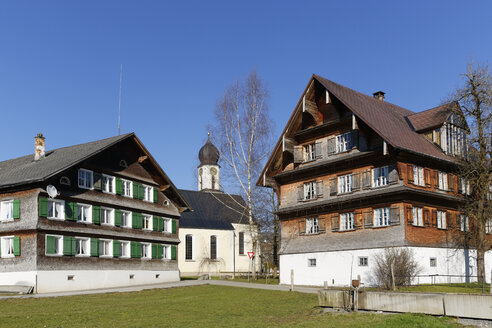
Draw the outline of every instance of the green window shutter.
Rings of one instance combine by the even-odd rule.
[[[70,237],[71,239],[71,254],[72,256],[75,255],[76,249],[76,242],[75,237]]]
[[[172,219],[172,233],[175,234],[176,232],[176,220],[174,219]]]
[[[141,249],[142,247],[141,243],[137,242],[136,245],[136,252],[137,258],[141,258],[142,257],[142,253]]]
[[[72,240],[71,242],[72,237],[63,236],[63,255],[72,255]]]
[[[19,219],[20,217],[20,200],[14,200],[13,203],[13,218],[15,219]]]
[[[122,214],[121,210],[117,209],[115,209],[115,226],[120,227],[122,222]]]
[[[20,237],[16,236],[14,236],[14,255],[16,256],[20,256],[21,254],[21,250]]]
[[[158,231],[158,226],[159,218],[157,216],[153,216],[153,223],[152,225],[153,231]]]
[[[46,239],[46,254],[54,254],[55,252],[55,237],[53,236],[47,236]]]
[[[140,212],[138,218],[137,224],[138,222],[138,229],[142,229],[143,227],[143,216]]]
[[[174,246],[171,246],[171,258],[172,260],[176,260],[176,246],[172,245]]]
[[[118,257],[120,256],[119,251],[120,242],[116,240],[113,240],[113,255],[114,257]]]
[[[139,194],[138,191],[139,187],[138,189],[139,185],[137,183],[133,182],[133,198],[137,199]]]
[[[39,216],[42,217],[47,217],[48,215],[48,199],[44,197],[40,197],[39,200]]]
[[[135,244],[136,243],[132,242],[130,244],[130,254],[131,258],[135,258]]]
[[[158,189],[154,187],[153,190],[153,201],[154,203],[158,203]]]
[[[137,229],[138,227],[138,223],[137,225],[139,214],[135,212],[133,212],[132,215],[132,228]]]
[[[98,255],[99,257],[99,239],[97,238],[91,238],[90,240],[91,256],[97,257]]]
[[[151,244],[151,247],[152,259],[157,259],[157,244]]]
[[[164,219],[161,217],[159,217],[158,220],[158,231],[161,232],[165,229],[163,229],[164,225]]]
[[[162,259],[163,257],[163,245],[157,245],[157,257],[158,259]]]
[[[100,173],[94,172],[93,173],[93,177],[94,181],[93,182],[93,186],[95,190],[102,190],[102,175]]]
[[[65,203],[65,220],[73,221],[77,221],[78,211],[77,213],[78,208],[77,207],[77,203],[69,202],[70,203]]]
[[[101,210],[99,206],[93,206],[92,221],[93,224],[100,224]]]
[[[145,199],[144,198],[144,189],[142,184],[139,184],[138,187],[138,198],[141,200]]]
[[[123,189],[122,180],[120,178],[116,178],[116,192],[118,195],[122,195]]]

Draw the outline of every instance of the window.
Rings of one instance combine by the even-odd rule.
[[[171,232],[172,228],[171,224],[171,219],[167,218],[163,218],[163,232]]]
[[[143,215],[143,229],[148,230],[152,230],[152,216],[147,215]]]
[[[129,258],[130,256],[130,242],[126,241],[120,241],[119,244],[119,257],[122,258]]]
[[[319,223],[318,218],[309,218],[307,219],[306,220],[306,234],[315,234],[319,232]]]
[[[185,236],[185,260],[193,260],[193,235],[189,235],[189,234]]]
[[[430,260],[430,267],[437,267],[437,259],[435,257],[431,257]]]
[[[63,245],[62,236],[58,236],[48,235],[46,237],[46,245],[45,249],[47,255],[63,255]]]
[[[444,211],[437,211],[437,228],[440,229],[446,229],[446,212]]]
[[[389,206],[384,208],[374,209],[374,219],[373,226],[377,227],[390,225],[390,210]]]
[[[114,211],[113,209],[105,208],[101,208],[101,224],[112,225],[114,225]]]
[[[372,169],[372,187],[377,187],[384,186],[388,184],[388,166],[383,166],[385,167],[376,168]]]
[[[217,259],[217,236],[211,236],[210,239],[210,259],[215,260]]]
[[[359,266],[368,266],[368,257],[364,256],[362,256],[358,258],[359,260]]]
[[[90,223],[92,218],[92,213],[91,209],[92,209],[90,205],[78,204],[77,205],[77,222]]]
[[[448,190],[448,180],[447,173],[439,171],[438,174],[438,188],[441,190]]]
[[[128,180],[123,180],[122,178],[122,195],[128,197],[133,197],[132,182]]]
[[[100,255],[102,257],[111,257],[113,256],[112,247],[113,244],[111,240],[100,240],[100,247],[99,245]]]
[[[76,237],[75,239],[75,243],[76,247],[75,254],[77,256],[90,256],[90,246],[89,239],[87,238],[80,238]]]
[[[4,221],[5,220],[13,220],[13,205],[14,201],[12,200],[8,201],[4,201],[0,202],[0,220]]]
[[[151,257],[151,244],[149,243],[142,243],[141,246],[142,258],[145,258],[150,259]]]
[[[304,183],[304,199],[307,200],[315,199],[316,197],[316,182],[313,181],[313,182]]]
[[[469,223],[468,216],[461,214],[460,217],[460,231],[466,232],[469,231]]]
[[[171,259],[171,255],[170,246],[168,245],[163,245],[163,258],[166,259]]]
[[[413,213],[413,225],[416,226],[423,226],[423,212],[422,208],[418,207],[415,207],[412,209]]]
[[[352,174],[347,174],[349,175],[339,176],[338,179],[338,193],[347,193],[352,191]]]
[[[153,187],[149,186],[143,185],[144,195],[144,201],[153,202]]]
[[[492,232],[492,219],[490,218],[486,221],[485,226],[485,230],[486,234],[491,234]]]
[[[244,249],[244,232],[239,232],[239,238],[238,236],[239,242],[239,253],[240,255],[244,255],[245,254]]]
[[[60,200],[48,199],[48,215],[47,217],[51,219],[57,219],[62,220],[65,218],[64,207],[64,201]]]
[[[304,146],[304,160],[307,161],[311,161],[316,159],[316,156],[315,143],[313,143]]]
[[[78,174],[78,186],[81,188],[88,189],[92,189],[93,187],[93,172],[88,170],[83,169],[79,169]]]
[[[1,243],[1,257],[4,258],[10,257],[14,257],[14,237],[12,236],[8,236],[10,237],[3,237],[0,239]]]
[[[424,179],[424,172],[423,167],[413,165],[413,172],[414,184],[421,186],[425,186]]]
[[[102,177],[102,191],[108,193],[115,193],[115,177],[103,174]]]
[[[353,230],[354,230],[354,213],[352,212],[350,213],[344,213],[340,214],[340,231]]]
[[[460,192],[463,194],[470,195],[470,184],[469,180],[465,178],[461,178],[460,181],[461,187]]]
[[[336,139],[336,147],[337,153],[344,152],[350,150],[351,142],[351,132],[348,132],[337,136]]]
[[[132,220],[131,213],[132,212],[125,211],[121,211],[121,227],[131,227]]]
[[[316,259],[308,259],[308,267],[316,267]]]

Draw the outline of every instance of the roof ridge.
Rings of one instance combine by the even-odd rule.
[[[111,139],[113,138],[118,139],[118,137],[124,138],[129,136],[133,134],[134,136],[135,132],[131,132],[126,134],[105,138],[91,141],[77,144],[68,146],[61,147],[53,149],[46,150],[45,153],[52,152],[69,148],[74,147],[91,144],[92,143],[99,142]],[[0,164],[4,162],[16,160],[27,157],[32,156],[33,156],[34,153],[30,154],[28,154],[17,157],[12,158],[1,161],[0,160]]]

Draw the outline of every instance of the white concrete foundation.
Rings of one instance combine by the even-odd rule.
[[[374,256],[384,251],[384,249],[359,249],[361,250],[338,251],[280,255],[280,284],[291,284],[291,270],[294,270],[294,285],[323,286],[325,281],[331,286],[349,286],[352,279],[357,279],[358,274],[365,286],[375,285],[375,280],[372,273],[375,265]],[[414,256],[421,268],[420,275],[441,275],[434,278],[424,277],[419,278],[413,283],[452,283],[465,282],[464,277],[446,277],[442,275],[450,275],[465,276],[465,255],[463,250],[457,250],[449,248],[407,247],[414,252]],[[477,276],[476,263],[476,251],[469,251],[469,276]],[[490,283],[492,264],[492,251],[488,251],[485,257],[486,280]],[[359,257],[368,257],[368,266],[359,266]],[[316,259],[316,267],[309,266],[308,259]],[[436,258],[436,267],[430,267],[430,258]],[[469,280],[476,281],[476,277]]]
[[[63,271],[41,271],[0,273],[0,285],[22,285],[35,286],[35,292],[40,293],[83,290],[120,287],[139,285],[155,284],[180,281],[179,271],[154,271],[132,270],[83,270]]]

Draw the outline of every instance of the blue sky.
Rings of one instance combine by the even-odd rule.
[[[387,91],[386,100],[417,112],[438,105],[459,83],[459,74],[463,73],[469,60],[490,63],[492,56],[492,1],[156,1],[1,1],[0,6],[0,62],[1,160],[33,153],[34,134],[41,132],[46,136],[47,148],[51,149],[95,140],[116,135],[120,63],[123,64],[123,84],[121,125],[122,133],[134,131],[179,188],[196,189],[195,171],[198,151],[206,139],[206,124],[212,121],[215,104],[229,84],[246,76],[251,69],[256,69],[270,90],[270,105],[276,139],[282,130],[311,74],[315,73],[366,94],[379,90]]]

